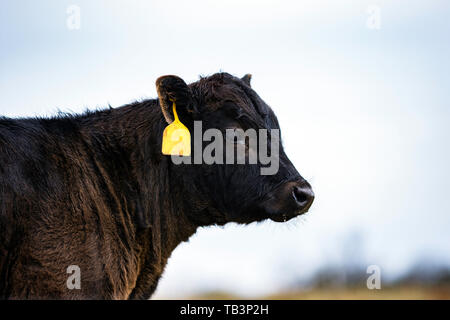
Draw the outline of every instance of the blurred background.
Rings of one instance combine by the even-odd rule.
[[[316,194],[315,204],[307,215],[284,224],[266,222],[243,227],[235,225],[204,228],[174,251],[154,298],[450,298],[450,154],[449,149],[450,81],[450,3],[446,1],[380,1],[281,1],[269,0],[185,1],[41,0],[2,0],[0,4],[0,115],[11,117],[26,116],[49,116],[59,111],[80,112],[89,109],[115,107],[137,100],[156,97],[154,82],[160,75],[177,74],[190,83],[200,76],[223,71],[239,76],[253,74],[252,86],[279,116],[285,150],[300,173],[311,182]],[[380,277],[381,289],[368,290],[367,281],[373,271]]]

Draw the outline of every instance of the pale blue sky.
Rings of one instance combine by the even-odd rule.
[[[286,151],[300,172],[312,182],[316,195],[316,201],[309,215],[286,225],[269,222],[247,227],[233,226],[204,229],[174,252],[158,291],[158,297],[176,296],[206,289],[225,289],[244,294],[268,293],[290,283],[294,279],[306,277],[325,264],[341,265],[346,257],[345,248],[354,236],[360,243],[362,264],[379,264],[385,277],[396,277],[420,259],[436,260],[450,265],[450,205],[448,199],[450,184],[448,143],[450,136],[449,121],[450,81],[450,5],[448,1],[229,1],[57,1],[5,0],[0,2],[0,114],[10,116],[50,115],[58,110],[79,112],[87,108],[117,106],[138,99],[157,96],[153,81],[160,75],[177,74],[189,82],[221,70],[237,75],[253,73],[253,87],[273,108],[280,120]],[[66,27],[67,7],[73,4],[81,8],[81,29],[71,31]],[[378,31],[366,27],[368,5],[377,5],[381,10],[381,25]]]

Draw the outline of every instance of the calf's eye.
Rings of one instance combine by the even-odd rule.
[[[246,143],[245,138],[244,132],[242,129],[232,128],[227,128],[225,131],[225,138],[227,141],[228,142],[245,146]]]

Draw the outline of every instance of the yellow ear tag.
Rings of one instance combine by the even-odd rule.
[[[176,110],[176,105],[173,100],[173,107],[174,121],[169,125],[165,129],[163,133],[162,148],[162,153],[166,155],[191,156],[191,138],[190,133],[186,126],[181,123],[178,117]]]

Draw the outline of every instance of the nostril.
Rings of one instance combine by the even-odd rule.
[[[307,201],[307,195],[303,192],[302,191],[299,187],[294,187],[293,192],[294,200],[295,198],[296,202],[302,203],[306,201]]]
[[[304,206],[309,205],[307,204],[311,203],[314,198],[314,196],[311,190],[309,189],[304,189],[297,186],[293,188],[293,196],[295,200],[299,205]]]

